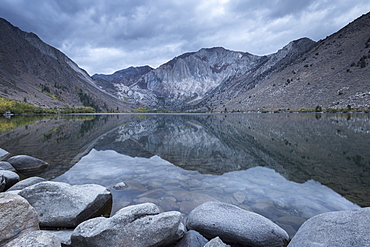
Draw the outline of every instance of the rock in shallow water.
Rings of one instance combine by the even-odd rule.
[[[311,246],[370,246],[370,207],[353,211],[343,211],[324,213],[313,217],[308,220],[301,226],[296,234],[292,239],[288,246],[290,247]]]
[[[184,231],[184,227],[181,222],[181,213],[176,211],[160,213],[159,208],[155,205],[151,203],[146,203],[127,207],[120,210],[113,216],[109,218],[100,217],[88,220],[80,224],[74,231],[71,237],[71,241],[72,245],[77,247],[82,246],[125,246],[129,247],[134,246],[166,246],[175,242],[183,236]]]
[[[191,229],[199,232],[204,236],[208,238],[213,238],[218,236],[227,243],[251,246],[261,246],[265,247],[270,246],[286,246],[290,237],[288,235],[284,230],[268,219],[255,213],[247,211],[233,205],[219,202],[206,202],[191,211],[188,217],[186,225],[188,229]]]
[[[48,163],[44,161],[31,156],[25,155],[17,155],[8,159],[8,161],[15,169],[21,173],[25,173],[32,172],[44,169],[48,167],[49,165]]]
[[[111,193],[105,188],[99,185],[94,184],[78,185],[72,186],[66,183],[46,181],[25,188],[18,194],[27,199],[30,204],[35,208],[38,214],[41,227],[50,227],[54,228],[59,227],[64,227],[71,228],[75,227],[80,223],[94,216],[99,215],[99,211],[112,199]]]
[[[1,222],[0,227],[0,246],[8,241],[13,239],[25,232],[39,230],[39,224],[37,214],[35,209],[22,197],[17,195],[6,193],[0,193],[0,218]]]

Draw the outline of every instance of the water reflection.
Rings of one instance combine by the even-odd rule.
[[[98,183],[111,187],[117,182],[125,182],[130,186],[122,191],[112,190],[115,198],[115,210],[131,203],[154,200],[165,210],[178,208],[185,213],[204,200],[218,200],[230,202],[263,214],[283,225],[295,226],[303,219],[319,212],[357,207],[348,201],[361,206],[370,206],[370,114],[241,114],[237,115],[126,115],[75,116],[44,118],[7,119],[1,120],[0,139],[0,147],[13,154],[28,154],[47,161],[51,164],[50,168],[37,174],[42,177],[75,183]]]
[[[54,180],[74,184],[97,183],[110,188],[114,196],[112,215],[121,208],[128,205],[146,202],[153,202],[165,211],[172,210],[178,210],[187,215],[194,208],[204,202],[216,200],[231,203],[245,209],[256,212],[267,217],[283,227],[292,235],[305,220],[319,213],[331,211],[355,209],[360,207],[350,202],[329,188],[317,182],[310,180],[302,184],[289,181],[272,169],[259,166],[245,170],[226,173],[220,175],[202,174],[196,171],[190,171],[182,169],[156,156],[149,158],[134,158],[120,154],[112,150],[100,151],[93,149],[88,155],[84,157],[70,170]],[[125,185],[122,190],[115,190],[112,186],[124,180]]]

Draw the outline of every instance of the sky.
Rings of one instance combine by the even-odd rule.
[[[202,48],[223,47],[230,50],[247,52],[257,55],[267,55],[277,51],[292,41],[303,37],[307,37],[317,41],[335,32],[362,15],[370,11],[370,0],[171,0],[31,0],[0,0],[0,16],[24,31],[35,33],[46,43],[60,50],[91,75],[98,73],[109,74],[128,67],[148,65],[155,68],[177,56],[187,52],[197,51]]]

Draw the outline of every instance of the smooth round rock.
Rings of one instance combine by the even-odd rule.
[[[287,245],[289,238],[288,234],[281,228],[270,220],[258,214],[244,210],[236,206],[230,204],[218,202],[207,202],[193,209],[189,215],[186,224],[187,228],[197,231],[209,239],[219,236],[225,243],[236,244],[251,246],[257,246],[266,247],[271,246],[275,247]]]
[[[292,239],[288,246],[290,247],[311,246],[370,246],[370,207],[352,211],[343,211],[331,212],[320,214],[309,219],[301,226],[296,234]]]
[[[40,170],[42,170],[48,167],[49,165],[48,163],[44,161],[34,157],[26,155],[17,155],[12,157],[7,160],[15,169],[21,173],[28,172],[32,172]]]

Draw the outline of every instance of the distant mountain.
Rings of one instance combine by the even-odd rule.
[[[142,67],[125,69],[110,75],[93,75],[96,82],[100,87],[127,102],[143,105],[153,109],[163,108],[190,111],[251,111],[274,110],[297,110],[301,108],[314,108],[318,106],[325,108],[341,108],[349,106],[355,108],[370,108],[370,71],[368,65],[370,58],[370,13],[356,20],[336,33],[318,42],[305,38],[293,41],[277,52],[266,56],[258,56],[243,52],[230,51],[220,47],[211,48],[183,54],[160,66],[156,69]]]
[[[275,53],[264,56],[258,56],[246,52],[232,51],[221,47],[207,48],[183,54],[154,69],[148,66],[132,67],[118,71],[110,75],[96,74],[91,77],[60,51],[42,42],[35,34],[24,32],[0,18],[0,97],[6,97],[48,108],[61,108],[73,106],[92,106],[100,111],[129,110],[144,106],[149,109],[160,109],[190,111],[248,111],[297,110],[301,108],[315,108],[319,106],[323,108],[370,108],[370,12],[354,21],[336,33],[318,42],[305,38],[293,41]]]
[[[133,102],[142,104],[151,108],[180,109],[187,109],[199,102],[210,97],[236,78],[246,74],[250,75],[254,78],[257,78],[268,71],[274,70],[290,62],[295,58],[312,47],[316,42],[306,38],[291,43],[276,53],[268,56],[257,56],[249,53],[232,51],[219,47],[202,49],[197,52],[186,53],[181,55],[162,65],[156,69],[149,69],[145,72],[142,68],[131,68],[119,71],[111,75],[94,75],[93,77],[98,85],[120,98]]]
[[[80,68],[70,59],[60,51],[46,44],[35,34],[22,31],[5,20],[0,18],[0,97],[15,99],[19,101],[35,104],[37,106],[45,108],[63,108],[75,106],[91,106],[100,111],[119,110],[125,110],[133,108],[100,89],[86,72]]]

